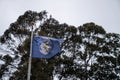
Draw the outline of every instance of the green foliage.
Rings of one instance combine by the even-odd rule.
[[[26,65],[23,66],[25,67],[20,67],[19,66],[18,71],[16,71],[14,75],[9,79],[11,80],[26,80],[27,78],[27,70],[28,66]]]
[[[29,30],[34,24],[37,20],[44,20],[44,21],[39,27],[41,28],[36,28],[35,32],[34,30],[34,35],[41,36],[45,36],[54,37],[60,39],[62,39],[61,38],[65,40],[63,44],[61,46],[62,49],[61,54],[59,54],[50,59],[32,59],[31,80],[53,80],[54,75],[58,75],[59,80],[67,79],[70,78],[74,79],[78,78],[82,80],[119,80],[120,78],[117,74],[118,70],[117,70],[120,65],[120,35],[113,33],[106,33],[106,32],[102,27],[91,22],[92,23],[87,23],[82,25],[77,28],[73,26],[71,26],[65,23],[61,25],[58,21],[51,17],[46,19],[47,15],[47,11],[43,11],[39,13],[32,11],[26,11],[25,13],[18,18],[16,22],[11,24],[10,27],[0,39],[3,44],[6,40],[11,38],[9,35],[10,33],[16,35],[23,35],[27,36],[27,37],[23,43],[19,45],[17,49],[20,54],[21,55],[22,55],[20,64],[19,65],[18,69],[13,75],[10,79],[11,80],[26,80],[27,76],[28,62],[30,47],[30,33],[31,31]],[[7,56],[6,56],[2,59],[6,60],[6,64],[8,64],[12,61],[11,57]],[[2,69],[0,75],[1,77],[2,75],[6,69],[5,67],[8,65],[4,65],[0,68]],[[77,29],[79,33],[81,34],[77,34]]]
[[[0,78],[2,78],[2,76],[7,69],[7,67],[6,69],[7,65],[2,65],[0,68]]]
[[[82,43],[82,39],[80,35],[71,35],[73,36],[69,39],[71,40],[76,43],[76,42],[81,43]]]
[[[85,24],[79,28],[81,34],[79,35],[75,34],[77,33],[77,28],[63,24],[58,25],[60,24],[52,18],[50,20],[48,19],[41,27],[41,31],[37,31],[39,35],[48,36],[59,38],[65,37],[66,39],[62,46],[65,50],[68,49],[71,53],[72,57],[70,57],[70,58],[62,54],[66,53],[63,50],[61,56],[63,55],[63,58],[61,57],[56,56],[54,58],[50,59],[33,59],[32,64],[32,74],[31,78],[34,80],[52,80],[53,78],[53,72],[54,70],[56,74],[60,74],[59,79],[66,78],[66,80],[68,76],[70,77],[74,76],[81,79],[116,79],[118,78],[113,71],[116,67],[116,58],[115,58],[111,56],[104,56],[104,54],[108,55],[111,54],[111,49],[109,48],[115,48],[114,46],[112,46],[113,44],[118,45],[118,43],[116,40],[115,42],[111,44],[111,40],[109,38],[111,37],[106,37],[110,40],[109,42],[107,41],[106,43],[106,38],[101,38],[95,34],[100,35],[106,34],[107,35],[103,28],[94,24],[95,23],[89,23]],[[23,49],[29,52],[30,40],[26,39],[22,47],[21,45],[19,50],[23,52],[21,49]],[[80,45],[85,45],[85,50],[86,51],[82,52],[76,49],[81,48]],[[96,60],[97,63],[91,62],[91,64],[89,64],[89,63],[93,56],[96,56],[97,59]],[[84,63],[85,64],[78,64],[73,61],[77,59],[78,56],[80,58],[78,59]],[[24,59],[29,57],[27,56],[23,56],[22,59],[21,64],[24,64],[25,60],[27,59]],[[83,39],[85,38],[89,40],[88,41],[84,41]],[[97,51],[101,52],[99,54],[101,55],[97,55]],[[90,69],[89,70],[86,68],[90,67]],[[91,43],[91,41],[94,41],[94,43]],[[119,47],[117,45],[116,48]],[[83,34],[84,32],[84,36]],[[111,76],[112,75],[114,76]]]
[[[10,63],[14,60],[8,55],[5,55],[5,56],[1,58],[4,62],[5,60],[5,64],[1,65],[0,66],[0,77],[1,79],[5,71],[9,71],[8,70],[7,66],[9,65],[13,65]]]
[[[3,58],[3,60],[7,63],[5,64],[10,64],[11,61],[12,63],[12,59],[9,55],[5,55]]]
[[[30,50],[30,38],[26,38],[26,39],[23,44],[24,45],[20,45],[19,44],[18,49],[20,52],[25,54],[26,50],[28,54]]]
[[[1,43],[5,43],[5,41],[6,41],[4,37],[2,37],[4,36],[0,37],[0,41]]]
[[[101,26],[97,25],[96,25],[93,23],[87,23],[82,25],[85,27],[80,26],[79,29],[81,33],[83,31],[88,34],[92,33],[97,34],[105,34],[106,32]]]

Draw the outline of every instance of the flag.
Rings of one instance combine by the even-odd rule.
[[[35,58],[50,58],[61,52],[60,44],[64,42],[63,41],[62,39],[51,38],[51,37],[37,36],[39,37],[33,37],[32,46],[32,57]]]

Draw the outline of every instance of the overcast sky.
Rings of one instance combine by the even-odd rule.
[[[10,23],[11,23],[15,22],[20,15],[24,14],[25,11],[30,10],[36,11],[39,12],[43,10],[45,10],[61,23],[68,23],[66,24],[77,26],[75,27],[85,24],[83,23],[91,22],[95,22],[97,24],[102,26],[107,32],[111,32],[118,33],[120,34],[120,0],[0,0],[0,37],[4,32],[5,30],[9,28]]]

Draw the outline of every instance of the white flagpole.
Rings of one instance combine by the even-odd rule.
[[[28,69],[27,80],[30,80],[31,72],[31,68],[32,56],[32,46],[33,34],[33,25],[32,27],[31,35],[31,39],[30,52],[29,58]]]

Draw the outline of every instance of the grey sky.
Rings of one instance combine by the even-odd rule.
[[[0,35],[2,35],[5,30],[9,27],[10,23],[11,23],[17,20],[17,18],[25,12],[25,11],[30,10],[36,11],[39,12],[43,10],[45,10],[61,23],[65,23],[64,22],[71,25],[75,25],[76,27],[85,23],[90,22],[94,22],[99,25],[103,26],[104,29],[108,32],[120,33],[120,0],[0,0]]]

